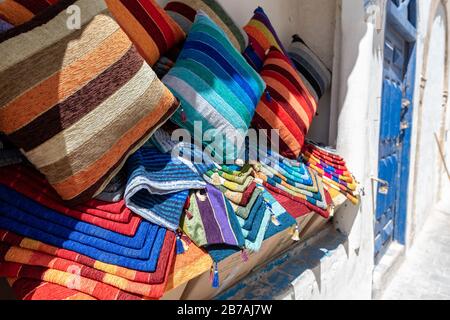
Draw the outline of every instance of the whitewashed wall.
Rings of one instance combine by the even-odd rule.
[[[408,197],[407,242],[408,249],[413,243],[415,238],[420,231],[437,201],[450,192],[448,180],[443,178],[444,170],[440,157],[434,135],[436,132],[439,136],[442,128],[445,124],[443,103],[445,60],[447,18],[446,13],[447,9],[441,0],[420,0],[419,5],[419,21],[417,51],[417,65],[415,99],[415,110],[413,118],[413,134],[411,144],[411,170]],[[430,42],[430,49],[427,61],[424,56],[425,43],[428,38]],[[421,84],[425,86],[422,106],[419,105]],[[437,14],[429,22],[431,9],[438,5]],[[450,153],[450,147],[447,143],[446,153]],[[426,72],[423,71],[423,66],[426,66]],[[427,80],[421,82],[422,77]],[[447,120],[447,130],[449,124]]]

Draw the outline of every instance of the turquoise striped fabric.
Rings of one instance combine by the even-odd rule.
[[[181,106],[171,120],[194,135],[194,122],[202,122],[202,134],[211,129],[218,130],[211,136],[217,139],[217,134],[222,135],[225,143],[232,144],[236,147],[234,152],[230,153],[230,149],[226,149],[224,144],[203,143],[211,151],[216,150],[216,159],[223,161],[228,161],[236,159],[238,153],[242,151],[242,144],[235,145],[235,137],[231,137],[225,133],[237,134],[237,138],[242,138],[246,135],[257,105],[265,89],[265,83],[232,44],[224,32],[203,12],[199,11],[178,59],[175,65],[163,79],[164,83],[181,102]]]

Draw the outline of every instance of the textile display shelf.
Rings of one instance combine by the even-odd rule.
[[[193,261],[197,258],[199,262],[193,263],[188,267],[192,270],[196,270],[199,274],[196,278],[183,283],[183,276],[174,274],[175,278],[170,278],[168,290],[162,299],[202,300],[211,299],[235,285],[246,277],[255,269],[261,267],[293,247],[297,243],[291,239],[296,226],[292,227],[280,232],[265,240],[260,251],[256,253],[248,253],[248,260],[244,262],[241,253],[235,253],[217,264],[220,276],[220,288],[213,288],[211,285],[211,277],[212,259],[205,253],[201,256],[198,251],[187,252],[183,255],[177,257],[177,260]],[[296,219],[300,232],[300,241],[303,242],[307,240],[324,229],[332,217],[326,219],[313,212],[311,212]],[[338,210],[348,199],[338,192],[330,191],[332,197],[335,210]],[[181,261],[176,261],[176,265],[181,263]],[[207,261],[209,257],[209,267]],[[203,269],[203,273],[199,271]]]

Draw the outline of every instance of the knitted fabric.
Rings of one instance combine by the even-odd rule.
[[[286,211],[288,213],[294,218],[296,219],[311,213],[311,209],[309,208],[303,203],[298,202],[293,200],[285,195],[279,193],[274,191],[269,191],[272,195],[280,204]]]
[[[245,191],[233,191],[222,185],[214,181],[206,175],[202,176],[208,183],[213,185],[221,191],[225,196],[229,200],[234,204],[238,206],[247,206],[252,196],[256,189],[256,185],[253,181],[245,188],[239,188]]]
[[[264,182],[264,185],[269,185],[278,190],[284,194],[288,194],[295,198],[299,198],[310,203],[314,206],[318,207],[324,210],[328,210],[329,204],[325,200],[324,193],[323,184],[319,182],[318,185],[320,190],[316,193],[312,193],[294,187],[288,184],[283,181],[273,179],[260,172],[256,174],[260,180]]]
[[[60,199],[44,179],[36,174],[30,169],[23,166],[13,166],[4,169],[0,169],[0,184],[4,185],[33,200],[48,208],[77,220],[89,223],[102,228],[128,236],[134,236],[142,220],[139,216],[132,214],[130,210],[124,207],[124,202],[110,205],[99,201],[93,200],[82,205],[74,207],[67,207]]]
[[[189,194],[189,189],[204,189],[206,184],[199,174],[180,160],[171,156],[171,154],[164,154],[160,152],[154,147],[144,146],[130,158],[127,164],[127,169],[129,177],[125,193],[125,200],[129,208],[134,212],[147,220],[172,230],[176,230],[179,226],[180,221],[184,205]]]
[[[185,34],[175,21],[153,0],[106,0],[108,7],[112,14],[137,47],[144,58],[150,65],[154,65],[161,55],[184,40]]]
[[[268,191],[278,193],[292,200],[300,203],[306,206],[312,211],[317,213],[325,218],[329,218],[330,214],[328,208],[324,209],[314,204],[314,201],[309,201],[302,196],[298,194],[294,194],[279,187],[274,186],[269,183],[264,182],[264,186]],[[332,200],[327,191],[324,188],[323,192],[324,196],[324,201],[330,205]]]
[[[358,185],[353,176],[348,170],[344,159],[337,154],[335,150],[325,147],[323,147],[313,142],[309,141],[303,148],[302,157],[308,167],[315,171],[321,178],[324,184],[328,187],[338,191],[349,199],[353,204],[358,204],[359,200],[357,190]]]
[[[134,294],[150,298],[159,298],[163,295],[165,288],[165,282],[153,285],[135,282],[125,279],[125,278],[103,272],[79,263],[36,251],[25,249],[18,247],[5,245],[0,244],[7,249],[3,259],[8,262],[57,270],[64,272],[71,273],[75,272],[79,275],[92,280],[106,284],[118,289]],[[169,259],[173,262],[175,244],[174,237],[172,237],[171,255]],[[169,270],[167,268],[166,276]],[[164,280],[167,281],[167,275]]]
[[[147,140],[155,130],[173,114],[179,104],[146,63],[120,27],[109,14],[103,1],[79,0],[61,0],[58,4],[24,24],[0,35],[0,53],[10,58],[0,60],[0,130],[6,134],[9,140],[22,150],[27,159],[43,174],[62,198],[72,203],[80,203],[99,194],[120,170],[127,158]],[[67,28],[67,5],[77,5],[82,12],[80,29]]]
[[[221,175],[217,172],[209,171],[205,174],[209,179],[207,181],[216,186],[222,186],[228,189],[229,190],[242,193],[249,188],[249,186],[253,183],[254,177],[249,175],[242,179],[242,182],[237,182],[235,181],[240,179],[235,177],[231,180],[227,179],[225,175]]]
[[[194,126],[196,122],[201,123],[202,134],[215,131],[213,142],[204,142],[209,151],[220,161],[234,161],[240,152],[257,104],[264,90],[265,85],[261,78],[247,63],[240,53],[232,45],[224,32],[205,14],[201,12],[197,15],[182,51],[175,65],[163,79],[163,81],[180,101],[182,106],[171,119],[178,125],[194,135]],[[216,139],[220,135],[223,139]],[[228,147],[233,147],[231,152]]]
[[[249,44],[244,53],[244,56],[252,67],[259,72],[262,68],[268,51],[273,46],[284,53],[286,52],[276,32],[271,23],[269,18],[261,7],[259,7],[254,11],[254,15],[244,29],[249,38]]]
[[[52,300],[98,300],[93,297],[75,290],[40,280],[25,278],[7,278],[8,282],[12,289],[16,298],[20,300],[41,300],[45,301]]]
[[[6,262],[1,262],[0,258],[0,277],[25,278],[39,280],[60,285],[69,288],[75,287],[77,291],[84,293],[100,300],[141,300],[142,297],[132,294],[123,291],[106,284],[77,275],[53,269],[43,267],[24,265],[16,263]]]
[[[306,44],[298,35],[294,35],[292,43],[288,50],[288,54],[303,80],[306,83],[314,90],[316,96],[320,99],[331,85],[331,73],[325,65],[320,59]]]
[[[0,17],[9,24],[14,26],[18,26],[27,22],[33,18],[34,16],[43,12],[47,9],[53,4],[56,4],[59,0],[4,0],[0,2]],[[1,33],[1,27],[0,30]]]
[[[247,219],[251,211],[251,210],[260,196],[262,192],[259,188],[256,188],[252,194],[250,199],[248,203],[244,206],[241,206],[233,204],[232,205],[235,211],[237,216],[241,217],[243,219]]]
[[[168,280],[168,273],[172,272],[172,266],[174,262],[175,255],[174,247],[175,237],[174,233],[167,232],[155,272],[144,272],[136,270],[124,268],[120,266],[105,263],[91,258],[79,253],[52,246],[33,239],[23,237],[8,231],[0,229],[0,237],[3,243],[13,246],[34,251],[72,262],[78,265],[79,264],[94,269],[103,274],[113,275],[130,281],[131,282],[153,285],[155,286],[159,285],[163,286]]]
[[[231,42],[238,51],[243,52],[247,44],[247,38],[244,32],[237,25],[233,20],[216,0],[177,0],[175,1],[169,1],[165,8],[168,13],[182,28],[188,34],[198,11],[201,10],[207,14],[226,34]]]
[[[244,238],[234,211],[229,202],[220,191],[210,185],[207,185],[206,194],[200,194],[200,191],[191,193],[189,205],[183,218],[181,224],[182,229],[191,240],[198,246],[204,246],[222,244],[240,247],[244,247]]]
[[[63,216],[39,206],[31,201],[7,191],[4,187],[0,187],[2,196],[8,194],[7,199],[0,200],[0,228],[56,246],[83,254],[100,261],[142,271],[153,272],[155,271],[165,236],[167,230],[143,222],[135,237],[131,238],[85,223]]]
[[[252,123],[255,128],[260,129],[274,129],[278,130],[279,142],[279,148],[281,155],[291,159],[298,159],[311,124],[316,114],[318,106],[318,101],[308,90],[287,56],[276,48],[272,47],[269,52],[260,73],[267,86],[266,93],[261,100],[256,110],[255,118]],[[271,141],[271,137],[267,138]]]

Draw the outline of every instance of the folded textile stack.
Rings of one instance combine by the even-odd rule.
[[[201,177],[201,173],[207,170],[203,164],[197,164],[192,168],[187,165],[180,159],[174,157],[169,153],[162,153],[156,148],[150,145],[145,145],[134,154],[127,162],[128,180],[125,192],[125,199],[127,207],[147,220],[173,231],[178,229],[184,206],[189,195],[189,190],[194,189],[205,189],[206,184]]]
[[[254,171],[251,165],[247,164],[241,167],[237,165],[228,166],[224,165],[219,169],[214,169],[205,173],[204,178],[207,182],[219,189],[230,202],[233,209],[238,217],[238,221],[245,239],[245,248],[254,251],[259,251],[271,216],[270,212],[267,208],[261,190],[254,181]]]
[[[329,217],[329,211],[331,203],[330,197],[324,188],[321,180],[314,171],[306,167],[303,163],[285,158],[277,153],[273,152],[254,166],[255,175],[262,184],[270,191],[284,196],[294,201],[305,205],[311,210],[327,218]]]
[[[24,300],[98,300],[90,296],[69,288],[44,281],[24,278],[7,278],[8,283],[12,289],[17,299]]]
[[[315,171],[321,178],[323,182],[327,187],[335,189],[347,197],[352,203],[357,204],[359,203],[357,188],[358,184],[353,176],[347,168],[345,160],[335,152],[337,151],[324,147],[312,142],[305,143],[302,153],[302,157],[308,167]]]
[[[94,199],[75,207],[67,207],[39,174],[23,166],[16,166],[2,169],[0,183],[0,222],[2,245],[2,253],[0,265],[0,276],[12,278],[28,278],[70,287],[71,281],[79,281],[76,290],[98,299],[156,299],[161,297],[164,292],[169,270],[174,261],[175,234],[143,220],[125,207],[124,201],[116,203],[105,203]]]

